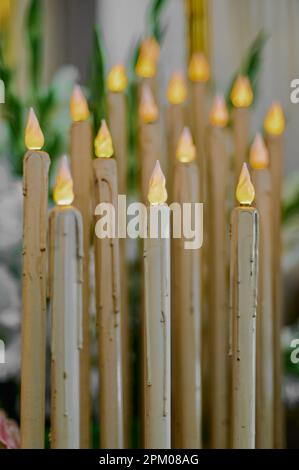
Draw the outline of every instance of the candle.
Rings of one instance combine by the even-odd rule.
[[[84,251],[83,266],[83,345],[80,351],[80,429],[81,448],[88,448],[90,445],[90,425],[91,411],[90,388],[90,284],[89,279],[90,273],[89,264],[90,258],[89,253],[90,249],[91,227],[91,180],[92,176],[91,169],[91,157],[92,129],[89,120],[89,109],[85,98],[80,87],[76,85],[73,91],[70,102],[70,114],[73,121],[70,130],[70,155],[75,197],[74,202],[75,207],[79,210],[82,216],[83,224],[83,247]]]
[[[145,350],[144,363],[145,377],[145,389],[144,394],[145,400],[144,408],[145,437],[144,435],[145,448],[153,449],[158,448],[166,449],[171,447],[171,370],[170,353],[171,355],[170,334],[170,249],[169,229],[170,211],[166,203],[167,195],[165,187],[165,178],[157,161],[149,183],[148,199],[150,203],[147,213],[149,221],[147,227],[148,238],[144,239],[144,281],[145,303],[144,334]],[[150,237],[151,231],[158,227],[158,234],[154,237]],[[158,223],[159,214],[161,214],[161,223]]]
[[[209,313],[208,318],[209,358],[213,363],[213,367],[209,369],[210,385],[209,389],[210,403],[210,435],[212,448],[228,448],[229,394],[228,387],[229,383],[228,344],[228,299],[227,293],[228,289],[227,268],[228,263],[227,250],[227,188],[229,168],[229,159],[227,154],[225,130],[228,120],[228,113],[223,96],[217,95],[214,100],[210,115],[210,125],[207,131],[207,176],[208,186],[207,203],[209,210],[209,218],[205,220],[208,243],[208,266],[210,283],[209,290]]]
[[[272,200],[273,194],[269,169],[269,155],[263,139],[258,132],[250,149],[250,164],[252,168],[252,177],[255,190],[255,196],[256,206],[260,216],[259,284],[258,295],[257,318],[257,368],[256,413],[256,448],[273,448],[273,442],[274,434],[273,430],[274,418],[273,387],[274,389],[273,370],[273,286],[272,280],[273,258],[273,239]]]
[[[22,306],[21,387],[21,448],[44,448],[45,397],[46,317],[46,263],[47,251],[46,247],[47,233],[48,172],[50,162],[48,154],[40,150],[44,144],[44,138],[33,110],[31,107],[29,114],[25,134],[25,143],[28,150],[24,157],[23,176],[24,209],[23,220],[23,267],[22,290],[23,297]]]
[[[109,129],[110,128],[117,165],[118,175],[118,193],[124,195],[127,193],[127,105],[125,91],[128,81],[123,64],[113,66],[109,73],[107,81],[108,93],[107,95],[108,105]],[[124,408],[124,427],[125,431],[124,435],[127,440],[125,447],[129,445],[128,441],[130,430],[130,426],[129,419],[131,395],[130,390],[131,377],[130,372],[130,323],[128,301],[127,270],[126,255],[126,238],[121,238],[119,242],[120,246],[121,280],[122,289],[121,290],[121,299],[123,320],[122,323],[122,350],[123,372],[124,402],[126,405]]]
[[[121,337],[120,286],[119,240],[112,233],[112,238],[95,238],[96,289],[97,323],[99,358],[100,398],[99,404],[100,422],[100,442],[101,448],[123,448],[124,443],[123,428],[123,395],[121,349]],[[93,163],[95,186],[95,204],[110,203],[117,212],[117,165],[115,159],[110,157],[114,154],[111,136],[105,121],[103,120],[95,141],[95,150],[96,158]],[[113,222],[110,217],[109,222],[111,227]]]
[[[281,266],[281,207],[283,168],[283,159],[284,155],[283,146],[283,136],[285,125],[285,119],[280,103],[274,102],[268,112],[264,122],[264,127],[266,134],[266,140],[269,153],[271,182],[273,190],[272,197],[273,224],[272,228],[273,232],[273,247],[274,251],[273,256],[273,302],[274,322],[273,326],[274,332],[274,448],[280,448],[284,447],[285,441],[284,416],[281,387],[282,373],[282,356],[280,336],[282,325],[282,289]]]
[[[154,37],[148,37],[141,42],[140,48],[136,64],[135,69],[136,74],[141,78],[141,85],[147,84],[150,88],[156,99],[157,99],[157,92],[158,94],[156,78],[157,74],[157,65],[160,54],[160,47],[158,43]]]
[[[247,150],[249,129],[249,107],[253,100],[253,92],[248,78],[243,76],[238,76],[233,86],[231,93],[231,100],[234,107],[233,114],[233,123],[234,147],[234,164],[235,184],[237,184],[243,163],[246,161]]]
[[[53,198],[57,205],[50,213],[49,220],[50,260],[49,278],[51,309],[51,357],[52,361],[51,382],[51,447],[58,449],[76,449],[80,448],[80,390],[80,350],[82,346],[82,275],[83,241],[82,218],[78,210],[71,206],[74,197],[73,190],[73,184],[66,156],[61,158],[53,195]]]
[[[182,237],[172,239],[172,362],[173,366],[172,381],[172,448],[201,448],[201,394],[200,359],[200,313],[199,272],[200,265],[199,256],[199,249],[191,250],[184,247],[186,239]],[[184,203],[199,203],[199,197],[198,167],[195,160],[196,152],[189,129],[185,127],[179,140],[176,154],[177,160],[174,170],[173,197],[174,202],[180,204],[182,208]]]
[[[140,158],[141,195],[143,203],[147,200],[148,184],[154,165],[161,152],[161,141],[159,117],[159,111],[150,88],[148,85],[143,85],[139,107],[139,117],[140,123],[139,136]]]
[[[168,150],[168,172],[170,181],[173,181],[173,170],[175,159],[176,150],[179,138],[184,127],[186,118],[185,113],[185,103],[187,96],[187,89],[185,81],[181,73],[176,71],[172,76],[169,82],[167,90],[167,97],[169,104],[167,111],[167,128]]]
[[[246,164],[243,165],[235,196],[241,205],[233,209],[231,223],[231,256],[230,279],[230,323],[231,327],[230,342],[230,351],[232,362],[232,408],[231,412],[232,426],[232,447],[238,449],[255,448],[255,404],[256,382],[256,314],[257,292],[258,246],[258,211],[250,205],[254,198],[254,191]]]

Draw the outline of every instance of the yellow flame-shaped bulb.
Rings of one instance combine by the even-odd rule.
[[[75,85],[73,89],[73,90],[70,101],[70,113],[71,117],[74,122],[83,121],[87,120],[89,117],[89,110],[87,102],[85,97],[80,86],[79,85]]]
[[[204,54],[199,52],[194,52],[189,63],[188,70],[188,76],[191,81],[196,82],[206,82],[209,80],[210,76],[210,67],[208,62]]]
[[[220,127],[224,127],[227,125],[229,116],[225,100],[223,96],[224,95],[216,95],[214,99],[212,107],[209,116],[210,122],[213,126]]]
[[[282,134],[285,128],[285,119],[283,111],[281,106],[279,102],[273,102],[269,109],[264,121],[264,128],[265,130],[268,134],[277,136]]]
[[[110,91],[117,93],[124,91],[124,90],[127,86],[128,82],[128,80],[126,72],[124,65],[120,64],[118,64],[111,68],[107,78],[107,86]]]
[[[155,38],[149,37],[143,41],[141,45],[140,50],[135,69],[136,74],[140,77],[145,78],[150,78],[155,76],[157,71],[157,64],[160,52],[160,47],[158,43]]]
[[[94,142],[95,149],[95,153],[96,157],[103,158],[109,158],[113,155],[114,151],[113,147],[112,138],[109,130],[105,120],[101,120],[101,125],[98,132]]]
[[[268,151],[263,138],[260,133],[257,133],[251,146],[249,159],[251,167],[256,170],[260,169],[264,169],[268,167],[269,163],[269,156]]]
[[[149,202],[154,205],[160,204],[164,204],[167,199],[167,194],[165,177],[161,169],[159,161],[157,160],[149,182],[148,199]]]
[[[188,127],[184,127],[184,128],[179,139],[178,146],[177,145],[176,155],[177,159],[181,162],[186,163],[192,162],[195,158],[196,154],[196,150],[192,137],[190,130]]]
[[[139,107],[138,111],[140,119],[145,123],[152,123],[158,120],[159,116],[159,111],[157,106],[151,89],[148,85],[144,84],[141,91],[141,95]]]
[[[240,204],[241,205],[251,205],[253,201],[255,196],[255,192],[250,176],[247,165],[246,163],[243,163],[242,169],[240,175],[239,180],[236,191],[236,197]]]
[[[187,96],[187,89],[185,81],[181,73],[177,72],[172,75],[172,76],[169,82],[167,90],[167,97],[168,101],[172,104],[180,104],[184,102],[186,100]]]
[[[53,191],[53,198],[57,205],[62,206],[67,206],[73,203],[74,197],[73,186],[73,182],[70,170],[67,156],[63,156],[60,160],[56,177],[55,184]]]
[[[245,108],[250,106],[253,100],[253,93],[251,85],[248,77],[242,76],[238,76],[233,86],[231,93],[231,100],[234,107],[239,108]]]
[[[38,150],[42,148],[44,144],[44,136],[40,127],[38,120],[32,107],[31,107],[28,115],[27,122],[25,130],[25,144],[28,150]]]

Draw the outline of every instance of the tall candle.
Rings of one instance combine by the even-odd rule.
[[[231,415],[232,425],[232,448],[239,449],[255,448],[255,407],[256,385],[256,319],[258,255],[258,212],[251,204],[254,198],[254,189],[252,185],[246,164],[244,163],[235,196],[241,205],[233,209],[231,223],[231,257],[230,280],[230,309],[232,372],[232,411]]]
[[[123,394],[121,348],[121,321],[120,269],[119,250],[119,241],[116,236],[117,230],[116,226],[116,232],[109,237],[98,238],[101,234],[96,231],[95,246],[96,282],[97,325],[99,358],[100,398],[99,402],[100,424],[100,442],[101,448],[123,448],[124,444],[123,427]],[[105,122],[103,120],[95,141],[95,148],[96,158],[93,163],[95,187],[95,204],[110,203],[117,212],[117,165],[115,159],[111,158],[113,154],[113,148],[111,136]],[[110,213],[108,225],[112,226],[113,221]]]
[[[145,448],[153,449],[158,448],[167,449],[171,447],[171,372],[170,313],[170,242],[169,235],[170,211],[166,203],[167,195],[165,187],[165,179],[158,161],[150,179],[148,198],[150,205],[147,212],[148,224],[148,236],[144,241],[144,281],[145,303],[144,335],[145,347],[145,391],[144,416],[145,434],[144,438]],[[155,228],[161,229],[154,237],[149,234]],[[162,222],[158,222],[160,213]]]
[[[139,135],[140,161],[139,163],[140,167],[141,193],[142,201],[147,202],[148,182],[155,163],[161,152],[161,140],[159,118],[159,111],[150,88],[145,84],[142,89],[139,107],[139,118],[140,122]]]
[[[273,403],[274,383],[273,358],[274,357],[273,338],[273,285],[272,280],[273,258],[273,238],[272,201],[273,193],[268,165],[269,161],[268,151],[260,134],[257,134],[251,147],[250,152],[250,164],[252,168],[252,176],[255,189],[255,199],[256,207],[260,215],[260,239],[259,272],[259,282],[257,316],[257,368],[256,413],[256,448],[273,448],[274,436],[274,401]]]
[[[23,267],[22,290],[23,295],[22,312],[21,381],[21,448],[44,448],[45,404],[46,328],[46,275],[47,251],[46,247],[47,235],[48,172],[50,162],[48,154],[40,150],[44,144],[44,138],[33,110],[31,107],[29,114],[25,135],[25,143],[28,150],[24,158],[23,177],[24,210],[23,219]]]
[[[51,382],[51,447],[58,449],[76,449],[80,448],[80,390],[80,351],[83,339],[82,330],[82,282],[83,236],[82,217],[78,210],[71,206],[74,197],[72,180],[68,164],[67,157],[62,157],[59,167],[53,197],[57,205],[49,214],[50,265],[49,279],[51,308],[51,357],[52,361]]]
[[[70,133],[70,155],[75,197],[74,202],[75,207],[79,210],[82,216],[83,224],[83,248],[84,252],[83,265],[83,344],[80,353],[80,430],[81,449],[90,447],[90,431],[91,408],[90,385],[90,279],[90,258],[89,254],[90,250],[91,226],[91,200],[92,158],[91,160],[92,151],[91,147],[92,141],[92,129],[89,120],[89,112],[86,100],[79,86],[75,86],[73,92],[70,103],[70,111],[72,122]]]
[[[186,249],[184,245],[187,240],[183,237],[172,239],[172,366],[172,448],[201,448],[201,379],[200,356],[200,308],[199,275],[200,264],[199,255],[199,249]],[[182,208],[184,203],[199,203],[199,178],[197,164],[195,160],[196,152],[189,129],[184,127],[177,148],[177,161],[174,168],[173,199],[175,203],[179,203]]]
[[[268,112],[264,122],[264,127],[266,134],[266,140],[269,152],[271,183],[273,189],[272,200],[273,222],[273,247],[274,251],[273,256],[273,285],[274,331],[274,448],[281,448],[285,446],[285,428],[281,386],[282,378],[282,354],[280,337],[282,325],[282,289],[281,266],[281,207],[282,189],[283,167],[284,154],[283,145],[283,136],[285,125],[285,119],[280,103],[274,102]]]
[[[231,100],[234,107],[233,114],[233,125],[234,147],[234,166],[235,184],[237,184],[238,180],[243,164],[246,160],[249,134],[249,119],[250,117],[249,108],[253,100],[253,94],[249,79],[243,76],[238,76],[233,86],[231,93]]]
[[[213,367],[209,369],[210,385],[209,389],[210,403],[210,436],[212,448],[228,448],[229,400],[228,329],[228,287],[227,268],[228,264],[227,241],[227,189],[229,170],[229,162],[226,145],[226,137],[224,128],[228,121],[228,113],[224,98],[220,95],[215,97],[210,114],[210,125],[207,131],[207,176],[208,186],[207,203],[209,210],[209,218],[206,219],[209,250],[208,255],[210,284],[209,289],[209,314],[208,318],[209,357],[213,363]]]

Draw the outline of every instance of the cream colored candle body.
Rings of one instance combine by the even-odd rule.
[[[171,447],[171,371],[170,316],[170,244],[169,235],[166,239],[160,236],[156,238],[145,238],[144,243],[144,290],[145,316],[143,324],[144,330],[145,355],[144,360],[145,379],[144,406],[144,422],[145,430],[144,441],[146,449],[167,449]],[[161,211],[169,226],[169,219],[170,215],[168,205],[151,205],[148,210],[148,220],[151,213]]]
[[[117,237],[100,239],[96,237],[95,242],[97,321],[99,357],[99,375],[100,379],[99,404],[101,437],[100,442],[101,448],[123,448],[124,444],[123,427],[123,393],[121,349],[121,311],[120,274],[119,241]],[[111,203],[117,212],[117,164],[113,158],[96,158],[93,163],[95,183],[95,203]]]
[[[247,151],[249,135],[249,125],[250,109],[247,107],[239,107],[233,109],[233,127],[234,149],[234,166],[235,186],[237,184],[243,163],[247,161]]]
[[[195,138],[195,142],[197,150],[198,156],[198,163],[200,167],[200,177],[201,175],[200,186],[201,190],[200,195],[202,201],[206,201],[207,181],[207,175],[206,156],[204,150],[204,136],[207,123],[206,108],[206,82],[192,82],[191,85],[192,101],[191,99],[192,113],[192,120],[193,134]]]
[[[159,120],[151,123],[145,123],[141,122],[140,125],[139,143],[140,147],[140,165],[141,187],[141,193],[143,203],[147,202],[148,183],[157,159],[159,159],[161,152],[161,142],[160,127]]]
[[[199,274],[200,265],[199,250],[186,249],[184,245],[186,239],[182,237],[172,239],[172,365],[172,448],[201,448],[201,381],[200,358],[200,307]],[[185,163],[177,161],[174,170],[173,201],[180,204],[199,202],[199,193],[198,168],[195,162]]]
[[[209,358],[213,363],[213,367],[209,369],[210,383],[209,391],[210,395],[210,435],[212,448],[227,448],[229,436],[228,428],[229,422],[229,372],[228,349],[228,260],[227,247],[228,243],[227,210],[227,185],[229,169],[229,161],[227,153],[224,130],[218,127],[210,126],[207,135],[207,168],[208,186],[207,203],[209,210],[208,228],[207,232],[209,241],[209,273],[210,277],[209,302],[210,309],[209,314]]]
[[[256,385],[256,316],[257,294],[258,246],[258,213],[255,208],[248,206],[241,206],[234,209],[232,213],[231,228],[231,267],[230,274],[231,282],[230,289],[231,293],[230,308],[231,321],[232,387],[232,449],[249,449],[255,447],[255,407]]]
[[[46,302],[47,226],[48,180],[48,171],[50,163],[49,156],[43,151],[31,150],[26,153],[24,160],[23,181],[24,207],[23,224],[23,280],[22,289],[23,293],[22,314],[21,393],[21,448],[43,448],[45,431],[45,388],[46,344]]]
[[[168,157],[167,169],[168,171],[168,177],[170,189],[170,194],[172,195],[171,181],[173,181],[176,150],[180,136],[185,125],[186,124],[185,107],[184,103],[176,104],[171,104],[170,102],[167,112],[166,120],[167,126],[167,135]]]
[[[51,447],[58,449],[76,449],[80,448],[80,382],[80,351],[82,347],[82,285],[83,235],[81,214],[71,206],[55,207],[51,212],[49,219],[50,247],[50,277],[49,281],[51,305],[51,357],[52,361],[51,382]]]
[[[70,131],[70,147],[71,167],[75,194],[74,205],[80,211],[83,221],[83,247],[84,251],[83,268],[83,344],[80,354],[80,429],[81,448],[88,448],[90,445],[90,435],[91,431],[90,427],[91,411],[90,382],[90,278],[90,258],[91,220],[91,209],[92,199],[91,195],[92,167],[91,155],[92,131],[90,122],[86,121],[73,122]]]

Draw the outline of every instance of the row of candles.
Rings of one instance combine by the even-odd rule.
[[[167,92],[169,106],[167,111],[168,163],[161,161],[168,174],[170,200],[181,203],[204,201],[204,243],[201,251],[184,249],[184,239],[148,238],[144,240],[142,336],[142,405],[145,448],[200,448],[202,444],[202,419],[208,416],[211,447],[227,448],[278,447],[282,445],[282,417],[280,387],[280,230],[280,200],[282,169],[282,139],[284,119],[280,104],[273,104],[265,120],[267,147],[260,133],[256,136],[250,150],[253,185],[246,165],[249,127],[249,107],[254,97],[247,77],[238,77],[232,89],[235,187],[238,206],[231,211],[230,290],[228,286],[228,231],[226,215],[233,205],[229,199],[230,165],[226,146],[228,113],[223,97],[217,95],[211,109],[208,127],[205,111],[207,95],[206,84],[210,77],[209,65],[203,55],[195,53],[188,66],[192,97],[189,114],[186,107],[187,88],[181,74],[173,74]],[[126,130],[126,74],[123,66],[117,65],[107,75],[109,130],[104,120],[94,141],[96,159],[92,159],[92,133],[87,102],[80,88],[76,86],[71,97],[70,170],[66,156],[61,160],[53,194],[56,206],[47,217],[49,155],[40,150],[45,142],[34,111],[30,110],[24,140],[28,149],[24,159],[24,223],[21,418],[22,448],[42,448],[44,444],[45,401],[46,299],[48,294],[51,307],[51,444],[53,448],[90,447],[90,315],[89,258],[92,236],[92,215],[97,204],[108,201],[117,207],[117,194],[126,194],[127,153]],[[100,446],[104,448],[122,448],[128,445],[130,413],[130,348],[125,239],[94,237],[98,345],[100,388],[99,392]],[[148,213],[162,212],[164,220],[170,219],[164,175],[157,160],[161,154],[160,115],[156,74],[159,49],[151,37],[142,44],[136,67],[140,80],[139,104],[140,188],[142,202],[149,203]],[[196,140],[194,144],[187,122]],[[251,206],[255,196],[256,208]]]

